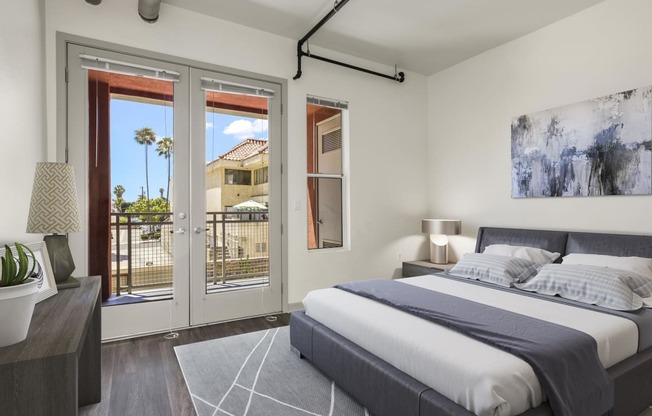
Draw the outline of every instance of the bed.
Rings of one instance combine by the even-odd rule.
[[[411,323],[395,320],[401,312],[388,312],[385,305],[374,306],[368,301],[362,310],[348,304],[355,295],[342,294],[336,289],[331,289],[323,299],[307,297],[306,311],[293,314],[291,318],[291,345],[303,357],[310,361],[377,416],[444,415],[466,416],[475,414],[466,408],[476,409],[473,400],[467,403],[464,398],[452,400],[448,384],[466,383],[464,378],[457,381],[451,378],[446,367],[462,349],[450,347],[455,341],[438,342],[439,334],[431,334],[432,322],[419,322],[415,328],[407,328]],[[636,416],[652,403],[652,347],[643,343],[643,335],[630,321],[582,308],[575,308],[572,303],[514,294],[514,290],[503,290],[490,296],[488,302],[504,303],[514,299],[513,310],[539,302],[546,305],[530,308],[548,315],[571,316],[570,321],[586,321],[588,328],[578,328],[596,338],[601,361],[613,381],[615,397],[614,413],[619,416]],[[535,247],[562,254],[581,253],[652,258],[652,236],[605,234],[483,227],[479,229],[475,252],[482,253],[487,246],[497,244]],[[499,395],[517,397],[502,414],[519,414],[525,416],[553,415],[545,396],[535,378],[502,352],[482,367],[490,379],[494,369],[516,374]],[[413,286],[433,285],[456,296],[485,297],[486,290],[451,280],[450,276],[418,277],[408,283]],[[448,360],[429,357],[432,349],[451,355]],[[404,338],[416,337],[416,347],[403,345]],[[365,319],[367,327],[350,327],[349,323]],[[599,325],[589,323],[592,315],[599,314]],[[394,328],[383,336],[382,326]],[[417,321],[421,318],[399,318]],[[573,327],[574,322],[561,323]],[[338,305],[329,310],[328,304]],[[470,368],[475,365],[469,357]],[[356,313],[345,314],[355,309]]]

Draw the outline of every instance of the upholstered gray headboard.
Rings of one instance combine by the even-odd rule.
[[[479,253],[483,252],[486,246],[493,244],[502,244],[526,246],[541,248],[553,252],[558,252],[564,255],[568,236],[567,232],[544,230],[517,229],[505,228],[481,227],[478,232],[478,234],[475,251]]]
[[[486,227],[481,227],[478,232],[475,252],[481,253],[486,246],[493,244],[503,244],[528,246],[542,248],[549,251],[562,253],[558,262],[564,255],[572,253],[587,253],[620,256],[635,256],[652,258],[652,236],[572,232],[562,231],[518,229]]]
[[[620,256],[632,256],[652,258],[652,236],[636,235],[608,234],[569,232],[566,253],[587,253]]]

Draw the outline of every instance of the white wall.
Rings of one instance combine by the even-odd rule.
[[[45,161],[45,111],[43,5],[43,0],[25,0],[4,3],[0,15],[0,79],[0,196],[0,244],[18,242],[28,242],[41,240],[42,236],[25,233],[35,167],[36,162]]]
[[[299,302],[309,290],[347,280],[393,275],[400,266],[399,257],[413,259],[426,257],[425,237],[420,234],[420,220],[427,212],[426,141],[427,131],[426,116],[426,77],[411,73],[406,74],[407,82],[400,84],[315,61],[304,60],[303,77],[297,81],[290,80],[296,71],[296,40],[280,37],[163,4],[159,21],[151,26],[138,17],[135,0],[104,1],[100,6],[91,6],[80,0],[48,0],[46,8],[46,43],[48,107],[48,154],[55,154],[56,139],[55,82],[55,36],[58,31],[264,74],[289,79],[288,125],[289,225],[289,303]],[[351,121],[351,251],[308,253],[307,246],[306,179],[306,131],[305,98],[309,94],[349,101]],[[324,55],[389,72],[394,69],[326,51]],[[294,211],[294,201],[299,201],[300,210]]]
[[[484,225],[652,234],[652,196],[624,196],[511,200],[510,159],[511,119],[516,116],[652,84],[652,55],[650,51],[652,4],[649,0],[608,0],[603,3],[429,77],[428,81],[429,155],[429,209],[432,216],[454,217],[462,219],[464,237],[454,238],[452,244],[455,257],[472,250],[478,226]]]

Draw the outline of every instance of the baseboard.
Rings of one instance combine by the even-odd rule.
[[[101,343],[108,343],[145,337],[149,336],[165,334],[171,332],[177,332],[199,327],[217,325],[224,323],[257,318],[262,318],[268,315],[267,313],[262,315],[257,315],[241,317],[222,321],[215,321],[196,325],[182,326],[171,328],[138,333],[122,336],[103,338]],[[273,315],[282,314],[282,311],[269,313],[269,315]],[[302,308],[301,302],[299,304],[301,307]],[[293,310],[289,311],[293,313]]]
[[[290,313],[304,310],[304,308],[302,302],[297,302],[293,303],[289,303],[288,306],[288,312]]]

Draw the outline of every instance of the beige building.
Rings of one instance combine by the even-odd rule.
[[[247,139],[206,165],[206,199],[207,213],[230,211],[236,211],[233,207],[244,202],[253,201],[265,206],[269,204],[268,189],[268,144],[267,140]],[[224,240],[222,239],[220,226],[214,231],[210,225],[207,234],[209,253],[208,259],[221,258],[221,241],[225,242],[228,258],[246,258],[247,262],[238,273],[246,275],[260,273],[261,268],[267,270],[268,241],[268,222],[255,222],[247,223],[237,222],[226,224]],[[261,220],[265,214],[252,214],[231,219],[250,220]],[[207,214],[207,220],[211,220],[212,216]]]
[[[207,212],[227,211],[235,205],[251,200],[267,206],[269,201],[268,196],[268,144],[267,140],[247,139],[216,159],[208,163],[206,167],[206,184]]]

